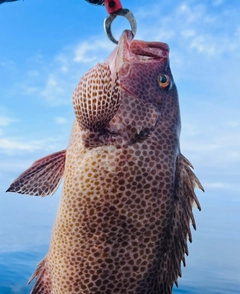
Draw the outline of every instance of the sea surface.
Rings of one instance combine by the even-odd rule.
[[[240,200],[239,193],[233,191],[229,192],[218,189],[211,189],[205,193],[198,192],[197,194],[202,206],[201,213],[194,207],[194,212],[198,230],[193,232],[193,243],[189,245],[189,255],[186,259],[187,267],[182,269],[182,278],[179,278],[179,287],[174,286],[173,293],[212,294],[240,293]],[[42,260],[47,252],[53,223],[55,218],[60,195],[61,187],[56,195],[44,198],[8,193],[4,193],[0,194],[0,294],[26,294],[30,293],[33,283],[27,287],[27,281],[35,269],[37,264]]]

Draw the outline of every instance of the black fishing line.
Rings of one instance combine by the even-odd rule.
[[[84,0],[91,4],[98,5],[104,5],[104,0]]]

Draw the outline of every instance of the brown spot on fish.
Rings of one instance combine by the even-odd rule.
[[[134,293],[171,294],[173,285],[181,274],[181,260],[185,266],[185,254],[188,255],[187,239],[192,241],[190,223],[196,228],[192,207],[195,202],[200,210],[200,205],[194,192],[195,185],[204,190],[192,171],[190,162],[181,154],[179,145],[180,119],[177,90],[170,70],[168,57],[169,51],[168,45],[163,43],[132,40],[131,31],[125,31],[115,49],[104,64],[99,64],[89,71],[80,81],[73,95],[74,112],[76,116],[66,154],[63,191],[53,231],[49,251],[43,261],[38,266],[30,280],[37,278],[31,294],[79,294]],[[20,180],[16,191],[31,191],[31,189],[22,189]],[[30,187],[38,188],[30,179]],[[55,174],[57,166],[52,165]]]

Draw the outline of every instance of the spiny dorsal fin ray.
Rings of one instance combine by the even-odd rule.
[[[59,185],[64,173],[65,162],[66,154],[66,150],[62,150],[62,151],[51,154],[36,161],[25,171],[21,174],[19,176],[10,186],[6,192],[14,192],[22,194],[26,194],[36,196],[44,196],[53,195]]]
[[[190,227],[190,221],[192,224],[195,230],[196,229],[196,225],[194,217],[192,210],[193,205],[195,202],[199,210],[202,210],[199,202],[194,191],[195,187],[199,187],[203,191],[204,191],[203,187],[198,179],[192,171],[193,167],[189,161],[181,153],[177,160],[177,164],[176,185],[177,197],[178,197],[176,218],[175,223],[176,224],[175,228],[175,232],[178,236],[175,241],[179,239],[179,232],[182,236],[181,240],[187,240],[187,236],[190,242],[192,242],[192,237]],[[185,263],[184,253],[188,256],[188,249],[187,242],[185,241],[185,250],[179,250],[179,259]]]
[[[178,276],[181,276],[181,260],[185,266],[186,265],[185,260],[185,254],[188,255],[187,237],[191,243],[192,239],[190,225],[190,221],[196,230],[196,226],[192,210],[194,202],[200,211],[201,209],[200,204],[195,194],[194,189],[197,186],[204,191],[203,187],[193,172],[191,163],[181,154],[177,158],[176,166],[175,185],[175,189],[176,193],[174,203],[174,211],[171,228],[169,230],[169,247],[167,266],[167,271],[173,274],[167,279],[173,279],[168,283],[170,284],[178,281],[177,280]],[[164,267],[164,265],[160,265],[160,268]]]

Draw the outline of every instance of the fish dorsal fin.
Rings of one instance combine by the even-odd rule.
[[[188,250],[187,239],[192,243],[192,239],[190,227],[191,222],[193,227],[196,231],[196,225],[193,214],[192,210],[194,203],[196,204],[198,209],[201,210],[201,207],[194,190],[197,187],[204,191],[202,185],[193,172],[191,163],[181,154],[178,155],[176,168],[175,187],[175,208],[174,216],[172,220],[171,232],[168,234],[171,235],[171,241],[169,242],[171,250],[168,267],[168,271],[173,274],[173,279],[171,282],[177,283],[177,276],[181,276],[181,260],[185,267],[185,254],[188,255]]]
[[[44,196],[53,195],[57,189],[63,176],[64,172],[66,153],[66,149],[61,151],[57,152],[42,158],[36,161],[25,171],[16,179],[15,179],[6,192],[14,192],[22,194],[27,194],[33,196]]]

